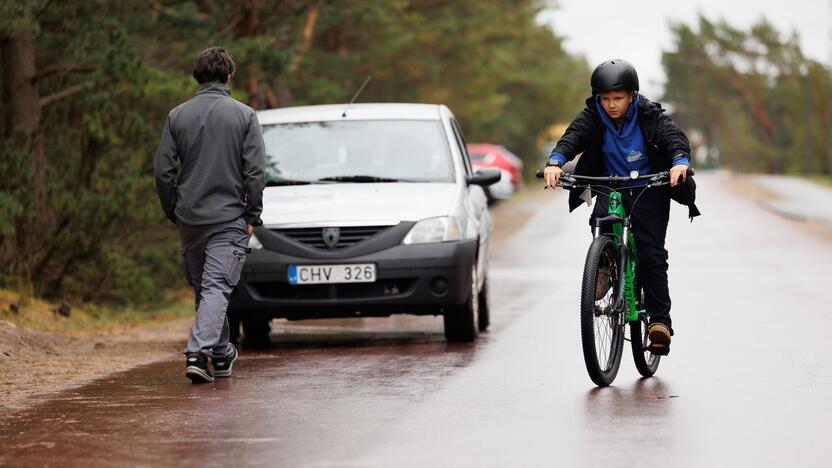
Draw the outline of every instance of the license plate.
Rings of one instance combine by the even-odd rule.
[[[317,265],[297,265],[291,264],[288,268],[289,284],[295,285],[308,284],[347,283],[367,283],[376,281],[376,264],[370,264]]]

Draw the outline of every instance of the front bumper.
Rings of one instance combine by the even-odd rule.
[[[413,245],[404,245],[400,242],[372,252],[372,244],[353,249],[356,253],[353,257],[347,250],[335,256],[329,252],[317,252],[313,249],[302,249],[283,238],[282,243],[263,243],[267,248],[255,250],[248,254],[241,280],[230,298],[229,311],[242,319],[253,316],[294,319],[325,318],[367,316],[387,316],[401,313],[421,315],[439,315],[449,306],[466,302],[470,292],[472,268],[476,260],[477,240]],[[376,281],[372,283],[293,285],[288,284],[288,265],[293,264],[335,264],[363,263],[376,264]]]

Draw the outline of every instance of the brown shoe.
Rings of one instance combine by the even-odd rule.
[[[611,271],[609,265],[604,267],[599,267],[597,273],[596,277],[595,300],[597,301],[603,299],[606,295],[610,287],[610,281]]]
[[[648,350],[652,353],[658,355],[666,355],[669,353],[669,349],[671,342],[671,331],[669,327],[663,323],[655,322],[648,325],[648,334],[650,345],[649,343]]]

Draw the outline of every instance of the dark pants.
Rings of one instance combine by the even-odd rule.
[[[622,201],[631,219],[631,230],[635,239],[637,256],[639,261],[636,274],[638,281],[644,289],[646,302],[645,306],[651,322],[662,322],[670,326],[671,322],[670,314],[671,304],[668,286],[668,253],[664,246],[669,219],[670,203],[669,190],[665,187],[648,189],[639,197],[639,193],[644,189],[621,189]],[[598,195],[592,216],[601,217],[608,215],[608,195]]]

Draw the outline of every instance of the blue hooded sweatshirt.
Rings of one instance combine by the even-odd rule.
[[[638,109],[639,95],[637,94],[627,109],[622,126],[617,128],[614,121],[608,116],[600,103],[600,98],[596,95],[596,106],[605,129],[602,146],[603,162],[609,175],[627,176],[633,171],[637,171],[641,174],[651,173],[652,169],[646,154],[646,147],[643,135],[638,124]]]

